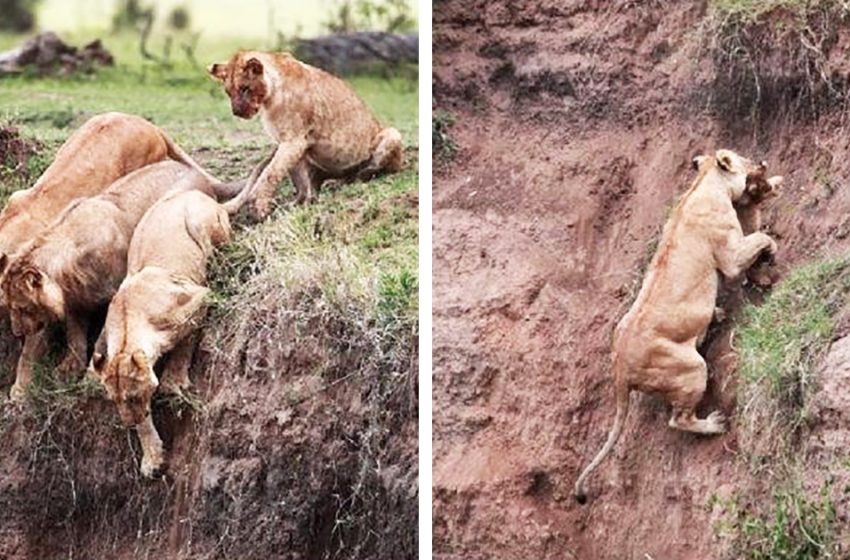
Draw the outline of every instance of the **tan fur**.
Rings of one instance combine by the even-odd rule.
[[[744,235],[762,230],[762,210],[764,203],[778,196],[783,178],[779,177],[768,178],[760,177],[749,184],[745,195],[738,201],[734,205]],[[778,277],[778,271],[774,265],[773,256],[762,253],[752,267],[746,271],[746,276],[749,281],[758,286],[765,287],[773,285]]]
[[[22,247],[44,231],[73,200],[94,196],[101,193],[116,180],[144,166],[170,158],[183,163],[206,175],[217,191],[228,196],[234,195],[241,184],[223,185],[207,174],[160,129],[141,117],[114,112],[94,116],[86,122],[62,145],[52,163],[32,187],[13,193],[0,217],[0,284],[10,262]],[[44,346],[42,340],[24,341],[22,353],[32,355],[40,353]],[[20,360],[17,379],[28,379],[31,375],[30,360]],[[10,393],[11,398],[18,400],[23,397],[23,386],[14,384]],[[4,292],[0,291],[0,306],[6,307]]]
[[[717,271],[733,279],[750,267],[762,252],[776,253],[776,243],[761,231],[744,236],[733,203],[744,197],[749,183],[764,175],[764,168],[728,150],[719,150],[714,157],[705,157],[700,161],[698,177],[676,206],[663,231],[660,243],[635,302],[616,327],[612,346],[614,381],[617,410],[614,425],[603,448],[581,475],[576,483],[575,494],[579,502],[585,499],[583,483],[592,470],[603,460],[618,438],[627,414],[630,390],[660,393],[673,406],[669,427],[701,434],[717,434],[725,431],[725,417],[717,410],[704,419],[696,418],[696,408],[706,390],[707,372],[705,361],[697,351],[697,342],[704,336],[714,313],[718,286]]]
[[[230,99],[234,115],[244,118],[251,118],[259,113],[265,130],[278,144],[273,156],[265,162],[257,180],[242,196],[253,201],[255,214],[262,219],[270,213],[275,187],[289,173],[296,189],[296,203],[310,202],[326,179],[337,178],[344,179],[367,178],[381,173],[399,171],[403,165],[403,150],[402,137],[396,129],[382,127],[363,102],[345,82],[321,70],[302,63],[289,54],[244,51],[236,54],[226,63],[212,65],[209,69],[210,75],[223,82]]]
[[[18,191],[11,196],[0,217],[0,252],[5,257],[15,254],[23,245],[44,230],[72,200],[97,195],[117,179],[138,168],[166,159],[168,155],[168,146],[158,128],[139,117],[117,113],[107,113],[91,118],[66,141],[57,153],[53,162],[31,188]]]
[[[128,255],[128,275],[110,304],[104,329],[97,343],[91,369],[100,377],[126,425],[137,427],[144,454],[141,470],[144,475],[152,476],[163,468],[164,460],[161,441],[150,418],[150,400],[159,383],[152,368],[163,354],[169,353],[163,378],[177,391],[189,386],[188,371],[193,349],[191,335],[203,318],[207,260],[215,249],[230,239],[230,225],[227,212],[213,199],[198,191],[170,194],[153,206],[145,215],[134,232]]]
[[[57,220],[20,251],[8,267],[8,271],[0,286],[8,301],[13,330],[17,336],[34,336],[51,323],[65,321],[68,340],[68,352],[60,367],[64,372],[81,371],[85,365],[87,320],[90,313],[107,304],[114,294],[126,273],[127,253],[133,231],[145,212],[168,191],[200,189],[211,191],[209,183],[204,177],[182,163],[163,161],[137,170],[118,180],[100,195],[76,201],[63,211]],[[20,359],[19,376],[15,385],[23,391],[29,379],[20,377],[20,372],[29,372],[34,356],[23,353]]]

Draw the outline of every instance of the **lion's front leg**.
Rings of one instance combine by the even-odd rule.
[[[20,401],[24,398],[27,386],[31,383],[34,364],[46,354],[47,349],[46,332],[42,330],[25,336],[20,356],[17,364],[16,375],[16,379],[10,391],[10,399],[14,401]]]
[[[254,213],[256,218],[261,220],[266,218],[271,212],[275,190],[284,177],[289,173],[306,152],[308,146],[305,138],[282,143],[278,147],[269,163],[262,172],[255,183],[251,187]]]
[[[746,236],[739,233],[731,237],[725,246],[716,252],[718,267],[727,278],[736,278],[744,271],[752,267],[758,257],[765,251],[771,254],[775,254],[777,250],[777,244],[773,239],[763,232],[756,232]]]
[[[88,321],[82,316],[75,313],[70,313],[66,315],[66,333],[67,347],[65,356],[58,366],[58,371],[67,378],[84,370],[86,366]]]
[[[150,411],[143,422],[135,427],[140,440],[143,454],[140,470],[145,477],[153,478],[161,475],[165,465],[163,445],[152,419]]]
[[[181,340],[169,353],[164,368],[162,378],[162,389],[167,392],[179,394],[186,390],[192,385],[189,376],[189,371],[195,346],[196,335],[192,334]]]

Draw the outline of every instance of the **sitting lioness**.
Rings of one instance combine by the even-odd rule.
[[[270,213],[274,190],[288,173],[296,189],[296,203],[310,202],[325,180],[335,178],[347,180],[371,177],[381,173],[399,171],[403,164],[403,147],[401,134],[395,128],[383,128],[365,104],[345,82],[321,70],[298,61],[291,54],[244,51],[236,53],[227,63],[214,64],[209,67],[210,75],[224,83],[235,116],[248,119],[259,113],[265,130],[279,144],[272,156],[260,165],[263,169],[256,183],[241,195],[253,202],[255,215],[262,220]],[[233,200],[232,205],[240,205],[242,201]]]
[[[170,158],[200,170],[196,163],[184,152],[160,129],[140,117],[113,112],[93,117],[86,122],[62,145],[51,164],[32,187],[12,193],[0,217],[0,283],[11,259],[23,246],[44,231],[73,200],[98,195],[119,178],[141,167]],[[39,336],[25,337],[23,353],[33,355],[44,350],[44,340]],[[17,400],[23,395],[22,386],[16,383],[11,390],[10,396]],[[17,379],[29,379],[31,371],[18,369]],[[29,368],[29,360],[19,362],[19,367]],[[0,291],[0,305],[6,305],[2,291]]]
[[[744,236],[733,203],[745,196],[749,185],[764,179],[764,168],[728,150],[718,150],[715,156],[699,159],[699,175],[677,204],[664,228],[658,248],[652,260],[636,300],[614,330],[612,350],[616,414],[613,427],[603,448],[581,474],[575,486],[575,497],[582,504],[586,499],[583,484],[590,473],[612,449],[620,434],[627,415],[631,390],[659,393],[673,406],[669,427],[701,434],[719,434],[725,431],[725,416],[716,410],[703,419],[696,418],[696,408],[706,390],[707,378],[706,363],[697,350],[697,344],[704,336],[714,313],[718,287],[718,271],[728,278],[736,278],[751,266],[762,252],[775,253],[778,247],[772,238],[759,231]],[[777,185],[781,178],[767,180]]]
[[[143,450],[141,472],[146,476],[155,476],[164,466],[162,443],[151,418],[150,400],[159,383],[153,368],[160,357],[168,353],[162,380],[178,391],[189,386],[188,372],[193,350],[192,334],[203,317],[207,262],[214,249],[230,239],[230,224],[227,212],[210,197],[199,191],[171,193],[155,204],[145,215],[134,232],[128,254],[128,274],[109,306],[106,322],[92,358],[91,369],[102,380],[126,427],[136,426]]]
[[[126,274],[127,251],[133,231],[145,212],[167,192],[175,188],[185,190],[214,188],[206,177],[184,164],[172,161],[164,161],[147,166],[119,179],[100,195],[75,201],[59,217],[56,221],[20,251],[10,264],[0,286],[7,299],[14,335],[28,337],[41,332],[49,324],[65,321],[68,346],[67,353],[59,368],[64,372],[80,371],[85,367],[87,326],[89,315],[109,302]],[[21,392],[31,380],[19,374],[31,372],[31,363],[38,356],[24,351],[19,359],[26,365],[19,368],[15,386]]]

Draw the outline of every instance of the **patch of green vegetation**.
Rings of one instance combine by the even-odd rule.
[[[712,500],[708,506],[713,507],[717,502],[723,509],[724,515],[713,527],[715,534],[721,538],[730,536],[735,538],[732,555],[738,560],[812,560],[836,558],[837,551],[835,541],[837,522],[836,509],[829,482],[825,483],[814,498],[809,498],[799,482],[773,491],[773,502],[758,513],[743,506],[735,498],[727,501]]]
[[[760,16],[775,9],[781,8],[793,11],[803,11],[818,5],[831,5],[837,3],[833,0],[724,0],[711,0],[710,5],[716,9],[724,13],[756,19]]]
[[[803,435],[818,386],[817,367],[832,340],[836,322],[847,313],[847,297],[850,292],[850,258],[838,258],[813,262],[791,271],[761,305],[749,305],[744,309],[736,331],[734,345],[738,353],[737,437],[742,461],[751,484],[745,484],[740,491],[760,493],[769,487],[773,500],[771,504],[763,504],[751,498],[723,505],[726,513],[723,521],[715,530],[732,538],[737,558],[756,560],[778,559],[785,560],[835,558],[834,537],[837,522],[829,473],[834,468],[826,465],[815,474],[807,470]],[[821,479],[828,481],[813,495],[801,481]]]
[[[817,387],[815,378],[816,364],[832,338],[835,317],[845,304],[850,287],[850,259],[839,259],[812,263],[795,270],[778,285],[762,305],[751,305],[745,308],[736,336],[736,344],[739,354],[739,409],[742,449],[750,454],[756,462],[784,451],[793,441],[806,419],[811,399]]]
[[[438,110],[434,112],[432,120],[432,142],[434,155],[444,161],[451,160],[455,155],[457,151],[457,146],[455,142],[448,133],[455,121],[453,116],[447,112]]]

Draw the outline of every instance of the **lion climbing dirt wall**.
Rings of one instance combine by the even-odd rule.
[[[795,122],[780,118],[758,124],[737,121],[717,104],[715,67],[699,54],[706,45],[696,32],[706,16],[705,2],[443,2],[434,5],[434,109],[453,116],[449,133],[458,150],[434,175],[434,543],[437,558],[643,559],[648,558],[721,558],[712,527],[718,513],[709,506],[711,496],[733,494],[738,482],[734,459],[735,431],[721,438],[702,438],[666,429],[668,410],[660,400],[634,394],[628,423],[614,453],[593,476],[590,505],[579,506],[570,497],[576,476],[603,444],[613,417],[609,359],[610,332],[631,301],[672,200],[691,181],[690,157],[709,149],[728,147],[768,162],[771,170],[787,177],[783,195],[764,216],[780,246],[778,261],[787,268],[817,251],[846,251],[850,190],[828,192],[814,180],[814,169],[800,162],[823,161],[832,175],[848,177],[848,144],[837,117]],[[707,350],[712,370],[707,406],[734,410],[735,357],[729,350],[729,330],[720,330]],[[731,290],[731,304],[756,295]]]

